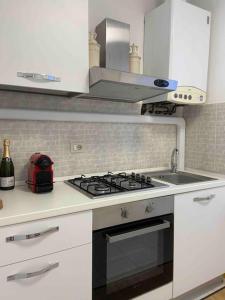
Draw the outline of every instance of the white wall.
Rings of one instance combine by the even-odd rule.
[[[218,103],[225,102],[225,0],[190,0],[189,2],[212,12],[211,29],[210,55],[209,64],[208,94],[208,103]]]
[[[143,51],[144,29],[144,15],[149,11],[164,1],[154,0],[89,0],[89,30],[94,31],[97,24],[99,24],[103,19],[107,17],[115,19],[130,24],[130,42],[139,45],[139,54],[142,59],[142,65],[143,63]]]

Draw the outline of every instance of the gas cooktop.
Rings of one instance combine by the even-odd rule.
[[[153,189],[161,187],[167,187],[167,185],[153,180],[148,176],[143,175],[134,173],[128,174],[124,172],[115,174],[110,172],[106,174],[101,176],[95,176],[87,177],[84,175],[82,175],[73,179],[67,180],[66,183],[84,193],[90,197],[95,198],[103,196],[115,194],[136,191],[149,189]]]

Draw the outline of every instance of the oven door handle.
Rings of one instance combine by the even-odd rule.
[[[156,225],[147,227],[140,229],[135,230],[117,235],[112,235],[106,234],[106,238],[108,243],[113,243],[125,240],[131,238],[132,238],[146,234],[170,228],[171,225],[169,221],[165,220],[164,219],[162,224],[160,224]]]

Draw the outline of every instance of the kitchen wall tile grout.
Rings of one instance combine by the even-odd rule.
[[[225,121],[224,117],[225,109],[225,104],[214,104],[210,105],[188,107],[185,107],[184,112],[184,117],[186,121],[186,160],[185,165],[187,167],[220,173],[225,173]]]
[[[48,155],[53,159],[54,163],[55,176],[68,176],[76,174],[106,171],[111,171],[157,167],[168,167],[172,150],[176,145],[176,126],[172,125],[132,124],[109,123],[105,124],[98,123],[54,122],[24,121],[0,120],[0,144],[5,137],[11,139],[11,152],[15,167],[17,180],[22,180],[26,179],[27,173],[27,165],[30,155],[35,152],[43,152]],[[83,152],[72,154],[70,151],[70,141],[83,145]]]

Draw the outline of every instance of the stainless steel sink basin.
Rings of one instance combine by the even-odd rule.
[[[215,178],[212,178],[194,174],[185,172],[182,172],[172,173],[168,171],[169,172],[160,172],[144,173],[144,175],[149,176],[153,178],[173,184],[178,185],[193,183],[202,182],[208,181],[215,180]]]

